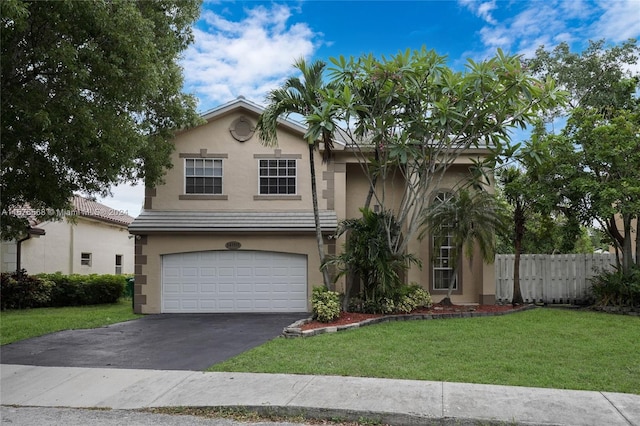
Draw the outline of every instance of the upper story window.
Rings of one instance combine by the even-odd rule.
[[[296,188],[297,164],[295,159],[261,159],[259,162],[259,195],[295,195],[297,192]]]
[[[222,159],[188,159],[185,159],[185,194],[222,194]]]

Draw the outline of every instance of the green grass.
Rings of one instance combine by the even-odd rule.
[[[227,361],[210,367],[209,371],[253,372],[356,376],[508,385],[621,392],[640,394],[640,318],[592,312],[551,309],[538,309],[505,316],[458,319],[394,322],[370,326],[354,330],[297,339],[276,339]]]
[[[133,319],[142,316],[133,314],[130,300],[122,300],[118,303],[112,304],[74,307],[29,309],[25,310],[8,310],[0,313],[0,346],[9,343],[58,331],[72,329],[88,329]]]

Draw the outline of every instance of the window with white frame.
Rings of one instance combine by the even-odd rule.
[[[115,274],[118,275],[122,274],[123,272],[123,255],[116,254],[115,257]]]
[[[82,254],[81,252],[81,266],[89,266],[89,268],[92,264],[92,253],[83,252]]]
[[[453,290],[458,290],[458,281],[457,276],[454,276],[455,268],[454,261],[457,249],[454,245],[452,235],[453,224],[445,224],[442,228],[442,234],[438,235],[432,235],[432,249],[434,254],[432,265],[432,286],[434,290],[445,290],[449,288],[450,283],[454,280]],[[449,201],[454,195],[449,192],[439,192],[434,199],[433,203],[441,203]]]
[[[185,194],[222,194],[222,159],[217,159],[197,158],[191,159],[185,159]]]
[[[297,192],[296,184],[297,168],[297,163],[295,159],[261,159],[259,162],[259,195],[295,195]]]

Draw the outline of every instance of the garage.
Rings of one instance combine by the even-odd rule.
[[[307,260],[305,255],[262,251],[225,250],[193,252],[162,255],[162,313],[220,313],[243,312],[307,312]]]

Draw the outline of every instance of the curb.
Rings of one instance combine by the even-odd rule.
[[[312,321],[311,317],[298,321],[283,329],[282,336],[286,338],[309,337],[326,333],[332,333],[359,328],[370,325],[388,322],[398,321],[421,320],[436,320],[441,319],[464,318],[486,317],[507,315],[538,308],[536,305],[528,304],[509,311],[499,312],[459,312],[443,313],[421,314],[404,314],[390,315],[368,319],[358,322],[350,324],[338,326],[330,326],[302,331],[301,326]]]
[[[352,422],[375,425],[412,426],[504,426],[546,426],[541,423],[536,423],[511,421],[507,423],[501,420],[481,419],[457,417],[430,417],[417,414],[380,412],[368,410],[358,410],[334,408],[326,408],[271,405],[267,406],[260,406],[240,405],[238,406],[212,407],[216,408],[234,408],[244,410],[266,416],[301,417],[307,420],[326,421]]]

